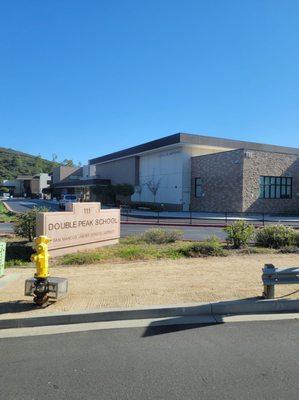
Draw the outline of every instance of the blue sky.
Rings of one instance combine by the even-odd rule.
[[[293,0],[122,0],[12,0],[0,2],[0,145],[51,158],[53,152],[61,159],[68,158],[83,162],[100,155],[178,132],[186,132],[299,147],[299,0]]]

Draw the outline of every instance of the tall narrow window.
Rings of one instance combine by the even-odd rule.
[[[202,197],[203,195],[203,190],[202,179],[200,178],[195,178],[195,197]]]
[[[260,198],[269,199],[288,199],[292,198],[292,177],[282,177],[264,176],[260,176]]]

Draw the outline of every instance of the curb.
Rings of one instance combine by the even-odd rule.
[[[4,319],[0,320],[0,329],[31,327],[57,325],[78,324],[83,323],[125,320],[161,318],[191,316],[213,316],[226,314],[235,315],[292,312],[299,312],[299,299],[289,300],[267,300],[256,299],[252,300],[240,300],[224,301],[213,303],[207,303],[189,304],[178,306],[145,307],[136,309],[111,309],[83,312],[85,313],[63,313],[13,319]]]
[[[160,222],[134,221],[121,221],[121,224],[143,225],[149,225],[166,226],[185,227],[207,227],[222,228],[226,226],[225,224],[208,224],[210,223],[204,224],[196,224],[180,223],[162,222],[162,219]]]
[[[7,202],[4,201],[2,202],[5,208],[10,212],[15,213],[13,214],[17,213],[9,206]]]

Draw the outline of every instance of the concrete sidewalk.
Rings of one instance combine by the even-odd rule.
[[[165,305],[152,307],[145,307],[134,309],[114,309],[94,310],[82,313],[71,313],[43,314],[34,317],[30,316],[21,318],[23,317],[18,316],[14,318],[0,320],[0,329],[6,329],[45,326],[79,324],[113,321],[122,321],[154,319],[176,318],[197,317],[212,317],[214,322],[221,323],[224,315],[230,315],[234,316],[239,315],[277,313],[298,313],[299,319],[299,300],[267,300],[253,299],[251,300],[237,300],[211,303],[191,304],[186,304],[174,306]]]
[[[265,263],[272,263],[277,266],[295,266],[298,260],[298,254],[289,255],[270,254],[268,255],[234,256],[209,258],[148,261],[109,264],[105,263],[83,266],[56,266],[50,268],[51,276],[66,277],[69,282],[69,292],[67,296],[43,310],[37,308],[33,305],[32,298],[24,296],[24,283],[26,278],[33,276],[35,269],[30,267],[18,268],[9,268],[6,272],[7,276],[18,274],[0,289],[0,320],[25,317],[36,317],[43,314],[67,312],[72,313],[84,313],[92,310],[117,309],[135,309],[141,307],[182,304],[215,303],[224,302],[228,299],[235,301],[243,300],[256,301],[262,293],[261,269]],[[276,290],[276,296],[286,301],[290,299],[298,299],[299,285],[279,285]]]

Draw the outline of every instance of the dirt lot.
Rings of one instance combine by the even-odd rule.
[[[133,307],[162,304],[175,304],[249,298],[260,296],[262,292],[261,275],[261,269],[265,263],[272,263],[278,267],[299,266],[299,256],[294,254],[286,255],[273,254],[275,255],[237,255],[224,258],[208,258],[133,262],[125,264],[57,267],[51,269],[51,276],[67,277],[69,281],[69,293],[67,297],[43,310],[32,308],[32,300],[23,296],[25,278],[33,275],[34,268],[14,268],[8,269],[6,275],[19,274],[17,278],[0,289],[0,319],[59,312],[64,311],[80,311],[104,308]],[[276,293],[277,297],[286,295],[299,289],[299,285],[277,286]],[[299,294],[296,293],[286,298],[298,298]]]

